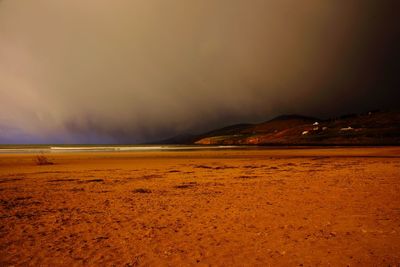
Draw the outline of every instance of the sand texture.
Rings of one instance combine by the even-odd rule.
[[[213,266],[386,266],[400,264],[400,147],[380,148],[280,149],[200,151],[173,152],[81,153],[48,154],[54,165],[38,166],[33,160],[35,155],[0,155],[0,266]]]

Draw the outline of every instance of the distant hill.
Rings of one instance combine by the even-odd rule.
[[[376,111],[362,114],[354,114],[323,120],[316,118],[297,115],[286,115],[280,116],[268,121],[257,124],[238,124],[218,129],[205,133],[184,138],[176,138],[170,139],[163,143],[177,144],[224,145],[400,145],[400,112],[384,112]]]
[[[174,136],[166,139],[165,139],[149,143],[152,144],[192,144],[196,142],[199,138],[199,135],[183,134],[181,135]]]

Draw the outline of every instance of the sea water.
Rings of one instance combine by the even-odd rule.
[[[15,153],[62,153],[85,152],[118,152],[151,151],[172,151],[205,150],[232,149],[239,148],[244,148],[241,146],[211,146],[189,145],[0,145],[0,154]]]

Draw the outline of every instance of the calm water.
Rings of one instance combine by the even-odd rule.
[[[0,154],[11,153],[63,153],[86,152],[123,152],[146,151],[170,151],[172,150],[177,151],[200,150],[211,150],[228,149],[232,149],[245,148],[242,146],[206,146],[164,145],[0,145]]]

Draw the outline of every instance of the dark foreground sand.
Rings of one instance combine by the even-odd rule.
[[[400,264],[400,148],[365,148],[217,151],[115,153],[57,154],[49,155],[56,165],[36,166],[33,161],[34,155],[0,155],[0,266],[39,266],[113,266],[185,266],[190,265],[211,266],[384,266]]]

